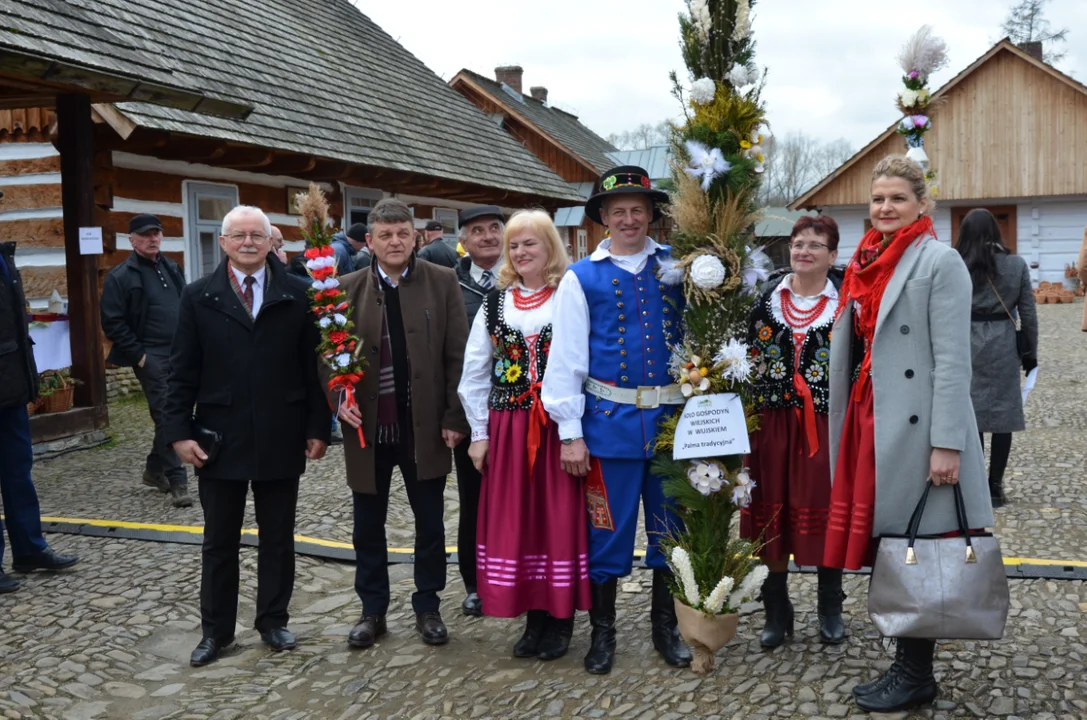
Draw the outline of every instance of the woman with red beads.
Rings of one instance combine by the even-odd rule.
[[[829,423],[833,483],[823,563],[830,567],[855,569],[872,564],[879,536],[904,532],[929,480],[936,486],[960,484],[967,518],[974,528],[990,527],[994,523],[983,456],[971,400],[971,353],[970,338],[972,285],[967,267],[957,252],[937,239],[931,218],[933,203],[922,166],[902,156],[889,156],[875,165],[870,186],[871,230],[865,234],[845,271],[831,349]],[[935,640],[898,637],[895,662],[879,679],[852,688],[858,707],[867,712],[896,713],[933,702],[938,692],[933,673]],[[929,494],[920,525],[920,535],[933,536],[959,534],[955,495],[950,488],[936,488]]]
[[[741,537],[765,542],[760,554],[769,571],[762,588],[766,622],[759,641],[765,648],[781,646],[794,631],[794,611],[786,588],[790,554],[798,565],[818,567],[818,610],[820,642],[839,645],[846,637],[842,616],[842,570],[821,567],[831,486],[827,414],[830,332],[838,301],[836,286],[827,276],[837,257],[839,230],[832,217],[802,217],[793,227],[789,244],[791,272],[774,288],[764,291],[750,317],[748,342],[754,375],[751,398],[760,414],[759,430],[751,435],[750,473],[756,482],[750,505],[741,512]]]
[[[458,392],[472,431],[469,455],[483,476],[477,528],[478,590],[485,615],[510,618],[526,614],[526,628],[513,650],[514,657],[553,660],[566,654],[571,640],[575,610],[589,610],[588,534],[586,502],[582,481],[562,470],[557,424],[548,417],[539,396],[550,350],[553,294],[569,263],[565,248],[548,213],[538,210],[516,212],[506,225],[502,258],[496,289],[489,293],[474,321],[465,352],[462,377]]]

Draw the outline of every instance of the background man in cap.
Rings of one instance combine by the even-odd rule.
[[[187,488],[187,472],[174,451],[165,440],[162,433],[162,418],[166,395],[166,383],[170,368],[169,355],[178,316],[181,292],[185,285],[184,275],[177,264],[161,253],[163,233],[158,217],[141,213],[129,222],[129,237],[133,251],[125,261],[111,270],[105,277],[100,307],[103,331],[112,344],[107,360],[115,365],[132,367],[144,391],[155,428],[153,443],[146,460],[143,483],[171,495],[174,507],[188,507],[193,504]]]
[[[426,224],[424,232],[426,245],[419,253],[419,257],[433,263],[455,269],[459,258],[454,248],[443,240],[444,229],[439,221],[431,220]]]
[[[668,589],[669,570],[658,542],[676,521],[662,492],[663,478],[651,473],[652,448],[660,419],[684,400],[668,374],[670,344],[682,341],[678,308],[682,300],[680,287],[666,285],[657,278],[658,261],[669,257],[669,249],[646,237],[650,223],[662,215],[659,205],[669,201],[666,193],[653,189],[645,169],[622,165],[603,174],[599,191],[586,202],[585,216],[608,227],[610,234],[590,256],[572,264],[556,291],[551,354],[542,389],[543,405],[558,425],[563,445],[560,462],[568,473],[585,477],[590,520],[591,648],[585,659],[585,669],[594,674],[610,673],[616,646],[616,580],[631,573],[640,499],[644,507],[648,546],[645,562],[653,571],[651,619],[653,645],[670,666],[689,666],[692,656],[679,638],[673,600]]]
[[[459,218],[460,231],[459,238],[467,254],[459,259],[454,250],[448,250],[455,260],[450,266],[456,270],[467,314],[468,328],[472,324],[485,296],[495,285],[501,253],[504,230],[503,216],[500,208],[493,206],[479,206],[461,211]],[[477,471],[468,454],[471,438],[466,436],[455,448],[454,452],[460,508],[458,539],[458,556],[459,568],[467,593],[461,609],[465,615],[482,616],[482,606],[477,592],[476,567],[476,530],[481,487],[481,473]],[[437,241],[426,248],[420,256],[425,257],[428,249],[438,246],[450,247],[443,241]]]
[[[0,522],[0,561],[4,560],[4,524],[12,545],[13,569],[17,572],[30,572],[36,570],[58,570],[77,564],[78,557],[55,554],[44,538],[40,518],[40,506],[31,475],[33,456],[30,425],[27,404],[38,397],[38,376],[28,330],[25,298],[19,273],[15,265],[15,242],[0,242],[0,344],[11,350],[0,355],[0,487],[3,497],[4,520]],[[15,592],[20,583],[0,569],[0,594]]]

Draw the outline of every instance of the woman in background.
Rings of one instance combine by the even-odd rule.
[[[1012,433],[1024,430],[1025,424],[1019,374],[1020,364],[1027,373],[1037,366],[1038,323],[1028,264],[1023,258],[1010,253],[1003,243],[997,220],[987,209],[975,209],[968,213],[961,224],[956,248],[966,264],[972,281],[971,332],[972,369],[971,398],[983,447],[985,433],[992,433],[988,485],[993,508],[1002,507],[1006,501],[1003,486],[1003,479],[1011,448]],[[1017,348],[1017,323],[1021,328],[1023,348]]]

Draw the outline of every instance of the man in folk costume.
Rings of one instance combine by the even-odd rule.
[[[668,589],[668,566],[659,546],[660,537],[679,523],[665,501],[661,477],[651,473],[652,448],[660,420],[684,401],[677,385],[671,385],[668,370],[671,345],[681,340],[681,287],[663,284],[657,276],[659,262],[670,257],[669,249],[646,236],[650,222],[658,220],[668,195],[652,188],[647,172],[638,166],[621,166],[604,173],[599,191],[586,203],[586,217],[607,227],[610,234],[590,256],[570,266],[556,293],[551,361],[543,383],[542,399],[547,411],[558,424],[563,468],[572,475],[585,476],[590,527],[589,550],[592,640],[584,665],[591,674],[606,674],[612,669],[616,644],[616,580],[631,573],[640,498],[644,506],[648,541],[645,563],[653,570],[651,617],[653,644],[670,666],[688,667],[692,655],[679,638],[673,601]]]

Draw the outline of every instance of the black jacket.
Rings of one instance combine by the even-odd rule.
[[[256,320],[251,320],[229,279],[226,259],[212,274],[187,286],[182,294],[178,324],[173,345],[163,430],[167,443],[192,438],[191,423],[193,416],[202,426],[220,433],[224,439],[215,462],[195,471],[201,479],[248,480],[294,479],[304,473],[306,462],[304,453],[307,439],[329,440],[331,413],[318,379],[315,351],[320,338],[308,304],[307,283],[288,273],[281,262],[269,262],[264,298]]]
[[[439,238],[423,248],[419,251],[418,256],[423,259],[433,263],[454,269],[456,269],[460,258],[455,249],[448,244],[444,239]]]
[[[107,361],[118,366],[136,366],[145,352],[143,342],[147,303],[145,299],[141,272],[137,255],[134,251],[126,260],[109,271],[105,278],[100,304],[101,323],[105,336],[113,342]],[[160,255],[160,261],[175,283],[179,296],[185,284],[184,276],[178,265],[164,255]]]
[[[16,242],[2,242],[0,246],[0,253],[8,269],[10,279],[0,270],[0,410],[27,404],[38,397],[37,370],[33,354],[32,343],[29,336],[25,297],[20,275],[15,265],[14,257]]]

